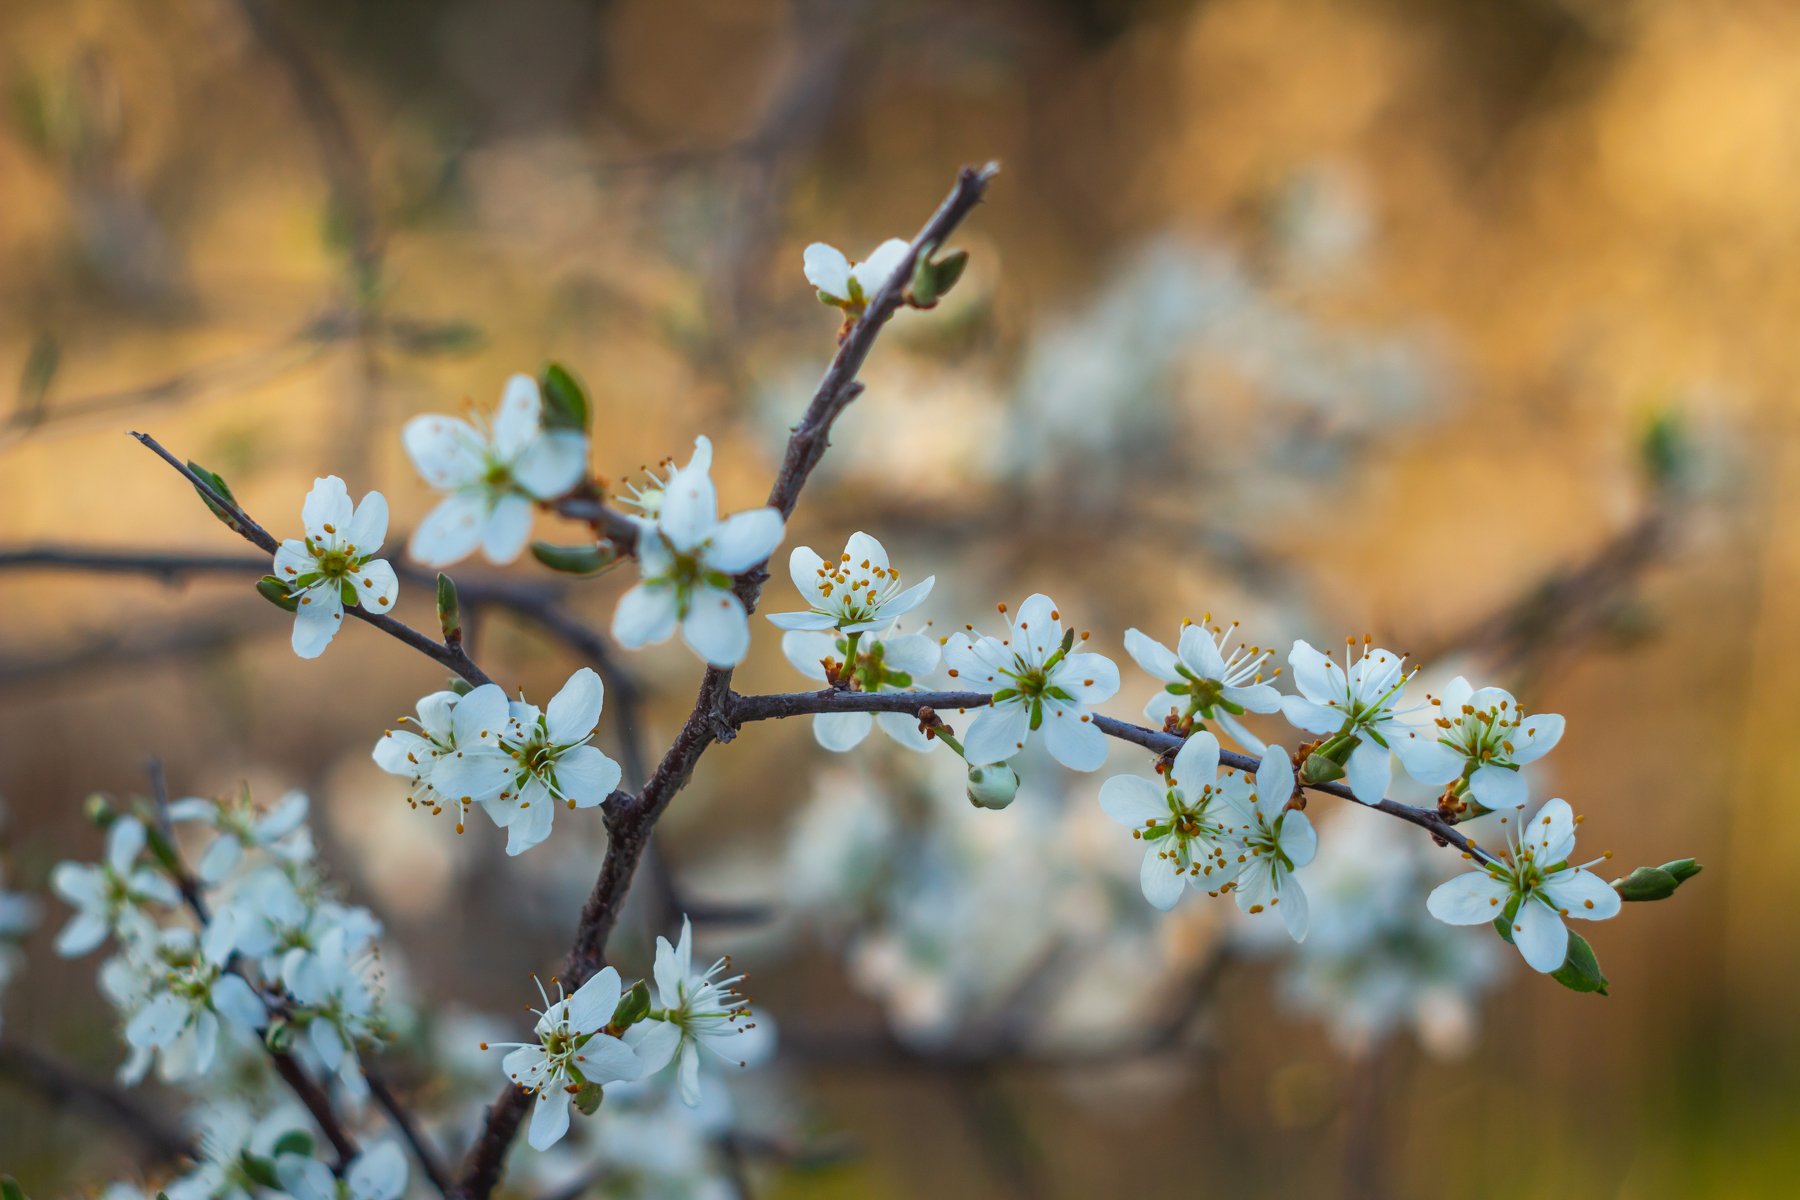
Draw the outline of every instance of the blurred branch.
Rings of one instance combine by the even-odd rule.
[[[193,1139],[156,1109],[140,1104],[121,1089],[86,1077],[50,1055],[13,1038],[0,1036],[0,1075],[36,1092],[53,1106],[69,1108],[117,1128],[132,1137],[160,1161],[174,1161],[194,1154]]]
[[[619,799],[606,806],[609,841],[598,877],[582,912],[576,935],[559,976],[568,988],[577,988],[600,968],[608,940],[657,819],[685,785],[708,746],[736,735],[728,715],[732,670],[709,668],[704,674],[693,709],[665,755],[636,796]],[[891,275],[843,337],[802,418],[791,433],[784,458],[766,503],[789,517],[806,482],[828,446],[832,424],[862,390],[856,378],[883,327],[901,306],[920,255],[942,243],[980,202],[998,167],[963,168],[953,189],[914,239]],[[509,1084],[489,1108],[482,1129],[466,1157],[454,1195],[483,1200],[493,1191],[526,1108],[525,1093]],[[738,577],[736,591],[746,608],[753,611],[767,573],[760,565]]]
[[[431,1184],[441,1194],[448,1194],[451,1183],[447,1168],[425,1136],[416,1119],[392,1090],[383,1073],[373,1065],[367,1065],[365,1073],[371,1094],[404,1138]]]

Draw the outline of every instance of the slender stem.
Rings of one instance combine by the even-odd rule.
[[[193,1155],[194,1145],[188,1135],[155,1108],[145,1107],[120,1089],[87,1077],[48,1054],[14,1038],[0,1037],[0,1074],[34,1090],[52,1104],[77,1110],[115,1125],[135,1139],[159,1161],[173,1161]]]
[[[384,1111],[408,1144],[430,1183],[440,1194],[448,1195],[451,1185],[448,1169],[425,1136],[416,1119],[394,1092],[383,1074],[371,1064],[365,1071],[371,1094]]]
[[[359,605],[345,609],[349,614],[385,632],[443,665],[476,687],[494,681],[469,658],[460,645],[447,645],[434,640],[388,615],[368,612]],[[147,434],[132,432],[132,436],[154,452],[185,478],[208,499],[230,517],[238,533],[248,541],[272,555],[279,549],[279,542],[235,503],[219,494],[214,488]]]

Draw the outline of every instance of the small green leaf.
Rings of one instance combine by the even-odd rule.
[[[908,296],[914,307],[931,308],[960,281],[969,257],[967,250],[956,250],[934,261],[930,252],[921,255],[916,265]]]
[[[1592,947],[1582,935],[1570,931],[1568,951],[1563,965],[1551,974],[1553,978],[1567,988],[1579,992],[1607,995],[1607,979],[1602,973]]]
[[[644,1019],[650,1009],[651,999],[647,981],[639,980],[622,996],[611,1018],[610,1025],[619,1030],[627,1028]]]
[[[1643,469],[1653,484],[1663,488],[1680,483],[1690,473],[1693,457],[1692,445],[1681,413],[1673,409],[1665,409],[1654,416],[1642,435],[1640,452]]]
[[[436,602],[440,625],[446,644],[451,645],[460,644],[463,635],[458,592],[454,582],[447,574],[439,573],[437,577]]]
[[[586,391],[574,374],[561,364],[553,361],[546,365],[540,380],[544,400],[543,419],[545,428],[569,430],[585,433],[588,429],[591,411]]]
[[[102,830],[108,829],[117,818],[118,814],[106,797],[98,793],[88,795],[84,805],[84,814],[88,820]]]
[[[286,1155],[297,1155],[311,1157],[315,1143],[310,1134],[300,1129],[293,1129],[283,1134],[273,1145],[272,1152],[275,1157]]]
[[[276,1174],[272,1160],[244,1150],[239,1157],[244,1174],[261,1186],[278,1190],[281,1186],[279,1178]]]
[[[260,595],[272,603],[288,612],[296,612],[299,600],[291,595],[287,586],[277,577],[270,575],[261,578],[255,586]]]
[[[1657,901],[1673,895],[1681,883],[1672,874],[1659,868],[1644,866],[1636,869],[1623,879],[1613,880],[1612,885],[1622,900],[1630,902]]]
[[[610,541],[603,541],[594,545],[576,546],[562,546],[535,540],[530,546],[531,553],[540,563],[555,571],[579,575],[594,575],[616,564],[621,559],[618,550]]]
[[[16,1179],[10,1175],[0,1176],[0,1200],[27,1200],[24,1192]]]
[[[294,1041],[294,1030],[292,1024],[284,1018],[275,1018],[265,1030],[262,1038],[270,1050],[280,1053],[284,1053],[291,1049]]]
[[[1521,899],[1516,893],[1508,901],[1502,911],[1501,916],[1495,919],[1494,924],[1496,930],[1503,939],[1511,945],[1513,941],[1512,927],[1515,922]]]
[[[187,464],[188,468],[222,498],[231,504],[236,505],[235,497],[222,476],[190,460]],[[244,533],[242,526],[204,491],[197,486],[196,491],[211,512],[223,523],[235,532]]]

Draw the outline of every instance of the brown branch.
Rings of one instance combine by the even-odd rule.
[[[827,691],[749,696],[730,695],[726,712],[733,726],[745,722],[833,712],[897,712],[917,714],[927,709],[942,713],[984,706],[991,702],[989,694],[978,692],[908,692],[870,693]],[[1493,858],[1434,811],[1386,799],[1374,804],[1362,804],[1344,783],[1305,784],[1306,789],[1345,799],[1424,828],[1437,839],[1474,858],[1490,862]],[[1182,736],[1094,714],[1094,726],[1107,735],[1162,754],[1178,751],[1185,740]],[[1221,749],[1220,764],[1253,774],[1260,763],[1256,757]]]
[[[194,1143],[187,1133],[167,1119],[160,1110],[140,1104],[120,1089],[84,1076],[57,1059],[29,1045],[8,1037],[0,1037],[0,1075],[31,1089],[53,1105],[79,1111],[115,1126],[136,1140],[159,1161],[174,1161],[194,1155]]]
[[[577,988],[601,967],[606,945],[656,821],[691,776],[701,756],[713,742],[729,740],[736,733],[728,715],[732,671],[707,668],[690,716],[636,797],[607,804],[609,845],[559,977],[569,989]],[[910,244],[907,254],[844,337],[799,423],[794,428],[767,503],[788,517],[805,483],[827,447],[831,425],[862,389],[855,379],[881,330],[902,304],[920,255],[940,246],[980,201],[998,168],[991,163],[983,168],[964,168],[947,198]],[[526,1108],[525,1093],[508,1084],[488,1110],[483,1126],[465,1160],[454,1194],[466,1200],[484,1200],[494,1189]],[[747,609],[753,609],[767,574],[761,564],[738,578],[736,589]]]
[[[359,605],[347,608],[349,614],[385,632],[443,665],[473,685],[478,686],[493,682],[469,657],[459,644],[445,645],[434,640],[388,615],[368,612]],[[132,432],[133,436],[174,468],[205,497],[230,517],[237,533],[272,556],[279,547],[279,542],[235,503],[219,494],[214,488],[147,434]]]
[[[368,1066],[364,1071],[372,1095],[407,1142],[428,1180],[439,1193],[447,1195],[452,1185],[447,1167],[425,1136],[416,1119],[394,1092],[383,1074],[376,1067]]]

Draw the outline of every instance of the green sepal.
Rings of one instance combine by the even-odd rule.
[[[310,1134],[300,1129],[293,1129],[283,1134],[273,1145],[272,1152],[275,1157],[286,1155],[297,1155],[310,1157],[313,1153],[315,1143]]]
[[[259,594],[278,607],[290,613],[295,612],[299,605],[298,599],[291,594],[287,586],[278,578],[272,575],[267,575],[259,579],[255,586]]]
[[[620,562],[619,550],[609,541],[583,546],[563,546],[541,541],[533,541],[530,546],[531,553],[540,563],[555,571],[579,575],[594,575]]]
[[[1343,765],[1332,759],[1316,752],[1308,756],[1303,764],[1300,775],[1301,783],[1308,786],[1312,786],[1342,779],[1346,773]]]
[[[263,1033],[263,1040],[269,1049],[277,1053],[284,1053],[291,1049],[294,1041],[294,1030],[292,1024],[284,1018],[276,1017],[266,1028]]]
[[[1579,992],[1607,995],[1607,979],[1601,972],[1596,956],[1591,946],[1583,936],[1570,930],[1567,956],[1563,965],[1551,974],[1553,978],[1567,988]]]
[[[273,1160],[245,1151],[240,1154],[240,1164],[244,1174],[260,1186],[273,1189],[280,1189],[281,1183],[275,1171]]]
[[[222,477],[190,459],[186,465],[196,476],[207,484],[218,496],[235,505],[237,500]],[[196,486],[196,491],[213,515],[234,532],[243,533],[244,529],[237,520],[223,509],[203,490]]]
[[[591,409],[585,388],[568,368],[552,360],[544,368],[540,380],[543,397],[543,425],[548,430],[571,430],[585,434],[589,427]]]
[[[583,1115],[592,1116],[602,1104],[604,1094],[601,1085],[588,1081],[582,1085],[574,1096],[574,1104]]]
[[[458,591],[454,582],[448,575],[440,572],[437,577],[436,590],[436,605],[441,628],[446,644],[452,645],[459,644],[462,639],[462,629]]]
[[[459,676],[452,676],[446,684],[446,688],[459,696],[468,695],[473,689],[473,685]]]
[[[0,1200],[27,1200],[27,1197],[16,1179],[10,1175],[2,1175],[0,1179]]]
[[[643,1020],[650,1010],[651,998],[647,982],[641,979],[623,994],[610,1020],[610,1025],[621,1031]]]
[[[1496,918],[1493,924],[1501,937],[1509,944],[1513,943],[1512,927],[1515,921],[1522,898],[1515,894],[1509,898],[1503,909],[1500,917]]]
[[[1693,858],[1683,858],[1663,864],[1659,869],[1673,876],[1679,883],[1683,883],[1700,873],[1704,868]]]
[[[108,800],[100,793],[91,793],[84,803],[84,816],[97,827],[103,831],[109,829],[119,815]]]
[[[355,608],[358,603],[358,597],[353,583],[348,578],[340,581],[340,597],[345,608]]]

